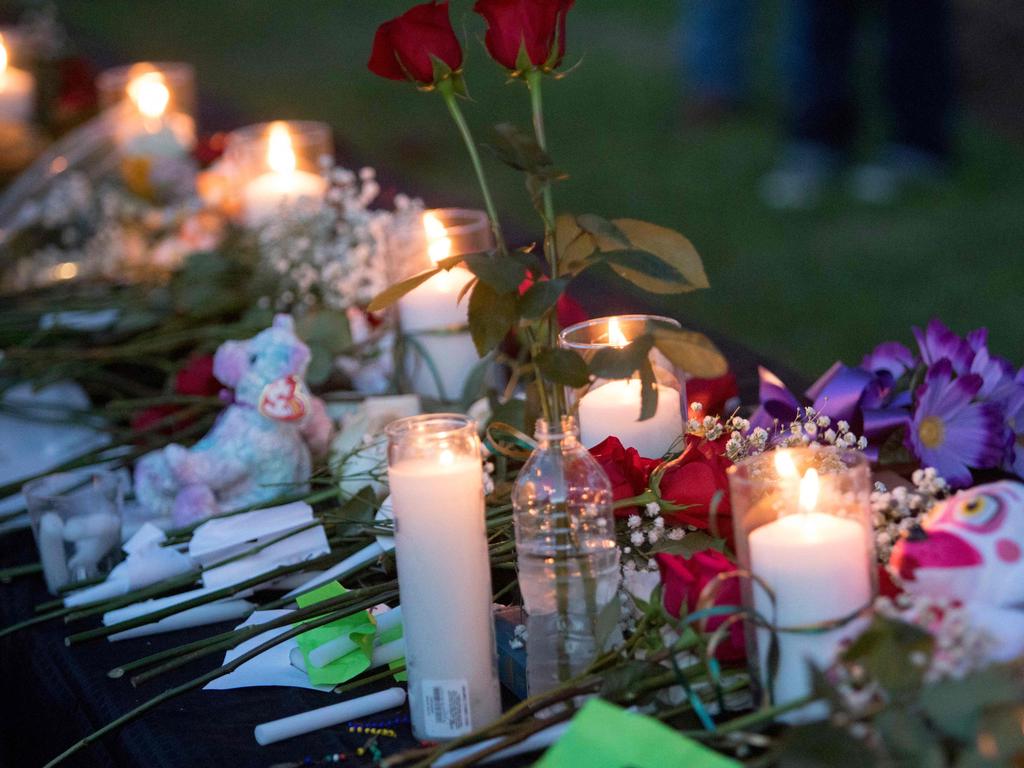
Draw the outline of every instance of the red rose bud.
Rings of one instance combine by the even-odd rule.
[[[515,72],[533,67],[548,70],[555,69],[561,62],[565,52],[565,26],[566,16],[575,0],[477,0],[474,10],[486,20],[488,27],[485,37],[485,44],[490,55],[505,68]]]
[[[689,435],[685,450],[679,462],[670,467],[663,475],[660,484],[660,492],[663,500],[679,505],[686,505],[686,509],[663,513],[667,525],[692,525],[704,530],[710,530],[710,515],[712,502],[719,491],[723,493],[716,507],[715,526],[719,535],[729,540],[732,535],[731,511],[726,470],[733,464],[723,455],[725,438],[713,443]]]
[[[625,449],[617,437],[610,436],[589,451],[605,471],[612,483],[613,499],[617,501],[640,495],[646,490],[650,474],[659,462],[655,460],[641,458],[635,448]],[[625,517],[638,511],[636,507],[625,507],[615,510],[616,517]]]
[[[706,585],[720,574],[735,571],[735,566],[720,552],[712,550],[695,553],[690,559],[661,552],[655,556],[664,588],[663,605],[669,614],[678,617],[684,604],[688,613],[696,610],[702,593]],[[716,651],[716,657],[722,661],[738,661],[745,658],[745,646],[742,622],[737,621],[730,626]],[[733,578],[722,581],[711,602],[715,605],[740,606],[740,585],[738,579]],[[729,617],[718,616],[709,619],[706,628],[710,634]]]
[[[708,415],[718,415],[724,417],[728,417],[733,409],[729,402],[738,397],[738,389],[735,374],[730,371],[720,377],[709,379],[692,378],[686,381],[686,392],[688,405],[696,402],[701,404],[703,410],[697,414],[690,408],[689,418],[700,419]]]
[[[174,390],[177,394],[199,396],[214,396],[218,394],[222,386],[213,373],[213,365],[214,359],[212,355],[199,355],[191,358],[183,368],[178,371],[175,377]]]
[[[412,80],[424,86],[436,83],[435,64],[437,60],[452,71],[457,71],[462,65],[462,49],[449,20],[448,1],[429,2],[414,6],[400,16],[381,25],[376,33],[368,66],[371,71],[380,76],[394,80]]]

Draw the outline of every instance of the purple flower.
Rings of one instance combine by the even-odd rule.
[[[930,367],[924,383],[916,391],[916,406],[908,437],[908,447],[924,467],[932,466],[954,487],[963,487],[972,483],[970,468],[998,467],[1004,458],[1006,440],[1003,412],[996,404],[984,402],[972,402],[984,383],[978,374],[967,374],[954,378],[954,364],[945,357]]]
[[[870,353],[863,358],[860,367],[877,375],[886,374],[894,381],[898,380],[904,373],[916,367],[918,361],[910,350],[899,342],[891,341],[880,344]]]
[[[970,367],[970,372],[979,375],[984,381],[978,395],[980,399],[989,399],[996,402],[1003,402],[1011,395],[1014,384],[1014,373],[1012,365],[1005,359],[991,355],[986,347],[982,346],[976,350],[975,355]]]
[[[912,329],[923,360],[929,367],[944,359],[949,360],[953,371],[959,376],[969,371],[975,352],[970,343],[958,336],[937,319],[931,319],[923,333],[917,326]],[[983,342],[987,331],[980,329],[971,334],[977,340],[979,333]]]
[[[1024,479],[1024,381],[1014,382],[1012,392],[1006,401],[1005,410],[1006,425],[1010,434],[1010,445],[1006,453],[1003,465],[1004,469]],[[1016,378],[1024,380],[1024,367]]]

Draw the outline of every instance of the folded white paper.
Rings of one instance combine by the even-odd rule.
[[[155,584],[163,580],[186,573],[193,569],[194,565],[188,556],[173,549],[151,543],[148,547],[132,551],[129,556],[112,570],[104,582],[75,592],[65,597],[64,602],[66,606],[79,606],[126,594],[131,591]]]
[[[297,687],[328,692],[335,686],[327,685],[314,685],[310,683],[308,674],[293,667],[290,662],[290,651],[298,646],[296,640],[292,638],[278,644],[243,664],[232,672],[209,682],[204,688],[208,690],[225,690],[248,687],[271,686]],[[240,644],[225,654],[224,665],[289,629],[290,624],[264,632]],[[238,629],[263,623],[288,614],[290,610],[272,610],[268,611],[255,611]]]
[[[110,635],[108,641],[115,641],[152,635],[194,627],[204,626],[230,620],[236,620],[251,613],[256,605],[244,600],[226,600],[194,607],[167,617],[159,621]]]
[[[149,614],[187,601],[214,591],[204,588],[200,588],[164,597],[138,602],[106,612],[103,616],[103,624],[108,626]],[[241,594],[234,597],[241,597]]]
[[[287,532],[307,525],[313,521],[313,510],[309,504],[299,501],[283,505],[209,520],[195,530],[189,545],[189,555],[200,564],[205,565],[218,562],[245,551],[260,543],[273,539]]]
[[[272,544],[254,554],[215,568],[204,570],[202,576],[203,585],[209,589],[217,589],[233,585],[281,566],[299,563],[329,553],[330,549],[323,527],[319,525],[313,528],[302,531]]]

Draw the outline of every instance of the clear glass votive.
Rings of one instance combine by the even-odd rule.
[[[617,437],[625,447],[633,447],[645,458],[659,458],[681,445],[685,422],[684,415],[686,410],[685,373],[677,368],[653,346],[647,354],[656,378],[652,385],[657,389],[657,410],[651,418],[640,421],[643,382],[635,375],[629,379],[594,379],[582,388],[567,388],[567,398],[579,421],[581,442],[590,449],[611,435]],[[654,315],[634,314],[594,318],[563,329],[559,336],[559,346],[578,352],[589,364],[599,350],[626,346],[659,325],[680,329],[680,324],[673,319]]]
[[[390,496],[395,518],[395,546],[404,629],[412,727],[416,738],[424,740],[448,740],[490,723],[502,714],[498,681],[480,444],[475,421],[459,414],[430,414],[396,420],[387,427]]]
[[[468,377],[480,360],[468,330],[468,298],[458,299],[462,291],[474,276],[467,268],[457,266],[433,276],[401,298],[398,303],[399,322],[404,337],[412,337],[403,356],[404,373],[410,390],[422,395],[447,401],[460,400]],[[416,230],[401,249],[389,249],[392,276],[395,282],[427,269],[446,258],[489,251],[495,245],[486,213],[478,210],[449,208],[424,211],[421,227],[410,221],[410,228]]]
[[[114,137],[123,154],[130,156],[175,157],[189,154],[196,141],[195,115],[195,74],[192,65],[181,62],[140,62],[106,70],[96,79],[101,108],[111,109],[114,122]]]
[[[323,158],[332,159],[334,150],[331,128],[324,122],[288,120],[254,124],[233,131],[226,137],[224,163],[225,171],[238,194],[245,223],[250,226],[260,226],[286,209],[305,208],[312,210],[322,201],[328,185],[323,172]]]
[[[123,475],[104,470],[84,474],[80,472],[54,473],[27,483],[22,488],[48,589],[53,594],[66,585],[92,579],[109,571],[120,557],[123,498]]]
[[[772,677],[768,660],[773,630],[753,621],[747,621],[747,648],[754,679],[761,683],[776,704],[786,704],[808,695],[813,688],[808,663],[824,669],[834,661],[843,643],[861,630],[878,588],[870,502],[871,480],[869,461],[862,453],[829,447],[779,449],[749,458],[729,469],[730,496],[740,568],[748,575],[740,578],[744,606],[758,614],[762,621],[773,627],[779,658]],[[786,717],[791,723],[814,719],[826,712],[820,705],[797,710]]]

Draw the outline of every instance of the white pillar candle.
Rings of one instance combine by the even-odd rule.
[[[748,535],[752,574],[763,580],[775,595],[774,611],[770,595],[756,583],[753,588],[755,611],[781,628],[814,625],[850,616],[870,602],[872,591],[864,528],[858,521],[813,511],[817,501],[817,473],[811,468],[801,481],[801,509],[755,529]],[[779,658],[773,684],[774,702],[781,705],[811,693],[812,683],[806,662],[822,667],[832,664],[843,640],[856,631],[856,625],[848,624],[833,630],[812,634],[781,632],[777,634]],[[767,659],[770,637],[768,629],[758,629],[758,644],[761,670],[768,675]]]
[[[258,226],[278,215],[283,207],[309,202],[323,197],[327,186],[326,179],[317,174],[298,169],[291,138],[286,125],[280,121],[271,124],[267,141],[267,165],[269,170],[247,183],[243,189],[242,196],[246,225],[253,227]]]
[[[261,745],[265,745],[374,714],[401,706],[405,703],[406,695],[405,690],[396,687],[355,699],[258,725],[254,730],[255,739]]]
[[[164,74],[156,70],[140,73],[128,83],[124,108],[116,115],[115,138],[122,152],[130,156],[169,157],[181,157],[189,152],[195,141],[195,124],[190,115],[168,110],[172,100],[172,94]]]
[[[35,78],[29,72],[9,66],[9,53],[5,42],[0,35],[0,121],[23,123],[29,122],[33,113],[35,97]]]
[[[501,714],[491,602],[491,583],[485,521],[484,498],[480,459],[465,452],[459,455],[445,447],[445,439],[457,440],[456,429],[437,433],[430,445],[413,456],[393,456],[400,451],[392,446],[389,481],[396,522],[395,542],[406,651],[413,733],[420,739],[448,740],[492,722]],[[465,420],[462,430],[475,430],[474,422]],[[406,439],[418,440],[412,426]],[[389,431],[393,443],[404,436]],[[471,445],[480,450],[473,431]],[[422,420],[436,417],[413,417]]]
[[[401,328],[404,333],[415,337],[436,368],[444,391],[439,392],[436,378],[429,365],[415,347],[406,353],[406,367],[411,379],[411,387],[416,393],[430,397],[456,400],[460,398],[468,375],[479,359],[470,334],[465,331],[451,331],[465,328],[468,323],[468,296],[459,301],[462,290],[473,278],[472,273],[460,266],[436,274],[398,301]],[[451,243],[439,219],[428,211],[423,218],[430,260],[435,264],[451,255]]]
[[[640,380],[635,378],[628,380],[612,380],[588,392],[580,399],[578,416],[582,443],[590,449],[609,436],[617,436],[625,447],[633,447],[645,458],[661,458],[683,433],[683,422],[679,393],[670,387],[656,383],[658,398],[655,414],[648,420],[639,421],[642,393]]]

